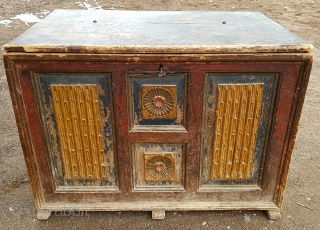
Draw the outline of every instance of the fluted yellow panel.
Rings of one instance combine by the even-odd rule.
[[[101,134],[100,117],[97,90],[95,85],[52,85],[51,88],[53,105],[56,119],[60,144],[65,179],[104,179],[106,176],[106,172]]]
[[[216,180],[245,180],[250,179],[253,158],[254,154],[261,109],[263,92],[263,84],[246,84],[224,85],[218,85],[218,94],[216,108],[216,114],[213,147],[212,164],[211,179]]]

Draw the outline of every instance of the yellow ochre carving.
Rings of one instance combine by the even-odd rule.
[[[65,179],[104,179],[106,174],[100,124],[100,114],[99,110],[97,90],[95,85],[51,85],[52,98],[58,131]]]
[[[142,118],[145,119],[160,119],[162,118],[173,119],[177,117],[176,107],[177,107],[176,103],[177,97],[176,93],[177,91],[176,86],[158,86],[144,85],[141,90]]]
[[[144,155],[145,165],[145,180],[148,181],[174,181],[175,179],[175,162],[174,158],[172,154],[146,154]]]
[[[260,116],[260,112],[262,103],[263,89],[263,84],[237,84],[235,85],[218,85],[218,96],[216,108],[215,128],[214,137],[212,163],[211,179],[216,180],[246,180],[250,179],[253,158]]]

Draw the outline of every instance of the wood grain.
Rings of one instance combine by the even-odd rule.
[[[48,53],[52,52],[73,53],[155,53],[188,53],[241,53],[264,52],[268,53],[287,52],[307,52],[313,49],[312,45],[296,36],[261,13],[257,12],[245,12],[177,11],[98,11],[93,14],[89,11],[75,10],[56,10],[32,27],[21,36],[4,46],[6,51],[15,52],[39,52]],[[46,36],[38,36],[38,34],[46,34]],[[160,28],[165,33],[159,33]]]

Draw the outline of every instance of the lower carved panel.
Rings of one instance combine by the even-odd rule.
[[[175,162],[174,155],[170,153],[164,154],[154,154],[150,153],[152,154],[144,154],[145,162],[145,180],[148,181],[174,181],[175,179]]]
[[[184,145],[170,144],[133,144],[132,148],[134,163],[133,171],[134,179],[134,190],[139,191],[144,190],[148,191],[161,190],[161,191],[166,190],[183,190],[183,186],[184,166],[183,161],[184,149]]]

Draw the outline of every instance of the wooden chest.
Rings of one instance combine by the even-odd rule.
[[[312,55],[308,53],[313,47],[260,13],[252,12],[183,12],[97,11],[56,10],[19,37],[5,45],[4,62],[26,164],[29,175],[39,219],[47,219],[52,211],[69,210],[109,211],[124,210],[139,210],[152,211],[152,218],[163,219],[166,211],[179,210],[266,210],[270,219],[279,218],[291,157],[312,62]]]

